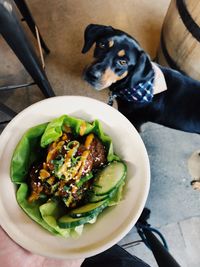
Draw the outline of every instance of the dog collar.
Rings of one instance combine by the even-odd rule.
[[[116,91],[112,91],[109,96],[108,104],[113,106],[113,102],[118,96],[126,101],[130,102],[147,103],[151,102],[154,95],[166,90],[167,88],[164,76],[162,72],[158,66],[155,63],[151,62],[152,64],[153,69],[154,73],[152,78],[147,81],[146,82],[137,84],[135,87],[131,88],[127,88]]]

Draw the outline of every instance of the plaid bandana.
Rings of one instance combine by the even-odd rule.
[[[140,83],[132,88],[128,88],[122,89],[118,91],[114,91],[110,94],[108,102],[109,105],[113,105],[113,102],[115,98],[120,97],[129,102],[133,101],[141,103],[147,103],[151,101],[153,97],[153,92],[154,84],[155,72],[154,75],[150,80],[146,81],[148,82]]]

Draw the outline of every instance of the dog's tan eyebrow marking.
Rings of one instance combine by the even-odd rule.
[[[109,45],[110,49],[112,46],[113,48],[114,42],[113,40],[109,40]]]
[[[118,52],[118,56],[122,57],[123,56],[125,55],[125,50],[121,50]]]

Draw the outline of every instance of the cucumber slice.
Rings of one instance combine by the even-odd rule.
[[[95,217],[95,215],[91,215],[84,217],[76,218],[72,218],[72,217],[68,215],[65,215],[60,218],[59,219],[57,222],[60,228],[73,228],[87,223]]]
[[[102,211],[104,209],[112,202],[112,199],[118,191],[120,186],[123,182],[123,181],[126,176],[126,166],[123,162],[119,162],[115,161],[116,162],[112,162],[107,166],[100,172],[98,174],[94,182],[95,183],[93,188],[94,192],[93,196],[91,198],[89,203],[81,207],[77,208],[73,210],[67,215],[62,216],[58,221],[58,225],[62,228],[73,228],[87,223],[99,215]]]
[[[124,178],[125,178],[127,170],[126,171],[126,166],[123,162],[119,162],[115,161],[113,162],[112,162],[108,165],[102,170],[98,173],[94,181],[93,189],[96,196],[108,194],[119,185]]]
[[[109,202],[108,200],[104,200],[96,203],[89,203],[81,207],[75,209],[70,212],[69,215],[70,216],[74,218],[86,217],[92,215],[93,217],[98,215],[102,210],[108,206]]]
[[[119,186],[114,187],[108,194],[100,195],[96,195],[94,192],[91,196],[89,200],[90,203],[93,203],[101,201],[107,199],[109,199],[109,203],[110,201],[110,200],[117,192],[118,191],[121,184],[120,182],[119,185]],[[123,180],[122,181],[123,183]]]
[[[90,197],[89,202],[92,203],[93,203],[101,201],[107,199],[109,196],[109,194],[101,195],[99,196],[98,194],[98,196],[94,194]]]
[[[110,193],[109,204],[108,206],[110,207],[111,206],[116,205],[121,201],[123,188],[125,184],[124,180],[122,180],[122,181],[117,188],[117,190],[114,190]]]

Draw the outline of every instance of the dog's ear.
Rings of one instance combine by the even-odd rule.
[[[137,57],[135,66],[132,71],[131,85],[133,86],[139,82],[142,82],[147,80],[148,79],[152,78],[154,72],[152,66],[150,58],[148,54],[143,51],[140,51],[138,58]]]
[[[108,33],[112,33],[114,30],[111,26],[107,26],[95,24],[89,24],[85,30],[84,37],[84,45],[82,51],[82,53],[85,53],[89,51],[89,50],[96,41],[103,36]]]

